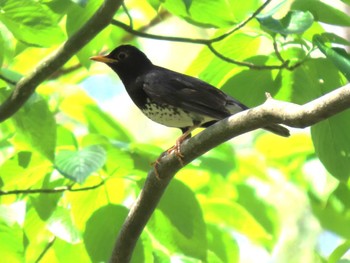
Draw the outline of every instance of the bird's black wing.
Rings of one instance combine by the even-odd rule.
[[[158,103],[168,104],[182,109],[191,112],[208,116],[218,120],[230,116],[233,112],[228,109],[233,106],[240,110],[241,108],[243,110],[247,108],[242,104],[224,93],[220,90],[201,80],[182,74],[159,67],[156,67],[142,78],[143,84],[143,89],[152,100]]]

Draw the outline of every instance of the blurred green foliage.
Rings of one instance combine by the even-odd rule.
[[[143,233],[134,252],[132,262],[202,262],[258,262],[288,262],[338,262],[349,248],[350,232],[350,134],[349,110],[312,126],[310,132],[293,130],[290,138],[281,138],[261,131],[219,146],[182,169],[170,185]],[[138,46],[137,39],[116,26],[110,25],[82,49],[62,69],[41,85],[20,111],[0,125],[0,253],[2,262],[107,262],[116,237],[132,202],[140,191],[150,166],[165,147],[155,140],[147,143],[137,141],[133,130],[100,107],[81,87],[81,82],[98,71],[90,70],[90,55],[110,50],[127,39]],[[289,68],[256,70],[226,62],[216,56],[204,45],[185,72],[209,82],[250,106],[254,106],[264,102],[264,92],[270,92],[275,98],[301,104],[321,96],[345,84],[349,75],[349,57],[344,48],[350,42],[327,28],[325,24],[343,27],[350,25],[350,17],[338,8],[317,0],[281,1],[276,7],[272,4],[238,31],[213,44],[216,50],[228,58],[261,66],[286,64]],[[103,1],[81,0],[55,0],[35,1],[0,0],[0,98],[3,102],[13,89],[13,84],[32,70],[47,56],[83,25]],[[135,30],[153,21],[162,24],[182,20],[215,37],[221,36],[246,19],[260,7],[261,1],[156,0],[142,1],[124,1],[132,17]],[[332,232],[338,242],[326,250],[318,237],[324,232]],[[116,20],[128,23],[130,19],[123,8],[114,15]],[[173,21],[153,20],[162,12],[168,12],[178,20]]]

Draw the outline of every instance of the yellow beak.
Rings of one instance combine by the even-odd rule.
[[[91,59],[89,60],[92,60],[105,63],[116,63],[119,61],[116,59],[109,58],[105,56],[93,56],[89,58]]]

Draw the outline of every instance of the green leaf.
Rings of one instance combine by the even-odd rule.
[[[150,5],[155,11],[158,11],[161,4],[160,0],[147,0],[147,1]]]
[[[12,36],[8,29],[0,22],[0,50],[2,50],[2,52],[0,52],[0,69],[2,65],[5,58],[9,59],[8,60],[8,61],[12,61],[14,54],[14,45],[12,41]]]
[[[246,105],[250,107],[256,106],[263,103],[266,100],[265,93],[268,92],[273,96],[278,92],[278,86],[274,83],[271,72],[264,70],[244,70],[234,75],[225,82],[221,89],[221,90],[236,98]],[[258,64],[264,64],[264,57],[260,57],[250,60],[251,62]],[[249,80],[254,80],[254,83],[258,83],[258,85],[252,85],[252,82]],[[255,96],[252,96],[252,92],[254,92]]]
[[[349,145],[350,114],[346,111],[321,122],[311,127],[311,134],[316,153],[322,163],[331,174],[338,179],[345,180],[348,178],[350,169],[350,143]],[[290,81],[284,83],[283,89],[291,89],[292,92],[290,100],[299,104],[304,104],[329,92],[336,88],[344,85],[341,74],[329,60],[318,58],[306,62],[300,67],[293,71],[285,74],[290,74]]]
[[[342,12],[338,9],[318,0],[295,0],[292,5],[291,8],[295,10],[309,11],[313,16],[315,20],[321,22],[334,25],[345,26],[350,26],[350,17],[346,14]]]
[[[73,132],[70,130],[60,125],[57,125],[57,140],[56,145],[57,147],[62,146],[72,146],[75,148],[79,147],[78,146],[78,143]]]
[[[50,247],[50,251],[49,253],[45,253],[45,256],[40,260],[43,262],[64,262],[68,263],[81,262],[91,262],[91,261],[88,255],[83,242],[78,243],[76,244],[72,244],[60,239],[56,239],[52,246]]]
[[[72,2],[77,4],[81,6],[82,7],[86,7],[86,6],[89,1],[90,0],[71,0]]]
[[[224,229],[217,225],[211,224],[207,224],[208,247],[209,250],[214,252],[219,259],[223,262],[238,263],[239,261],[239,247],[236,241],[231,234]],[[212,262],[209,257],[208,262]]]
[[[275,211],[273,207],[264,202],[258,194],[257,194],[255,189],[246,184],[241,184],[237,186],[238,197],[237,202],[249,212],[271,236],[277,239],[277,227],[278,218],[277,211]]]
[[[4,262],[24,262],[24,239],[23,232],[19,225],[17,224],[10,226],[6,224],[0,220],[0,248],[1,260]]]
[[[321,34],[320,33],[321,39],[322,41],[327,43],[328,42],[338,44],[350,46],[350,41],[342,37],[337,35],[334,33],[325,32]]]
[[[272,15],[266,16],[261,15],[256,18],[260,23],[264,27],[273,32],[278,33],[283,35],[294,34],[300,34],[304,32],[309,28],[310,28],[313,22],[313,17],[311,13],[307,11],[306,12],[295,10],[293,10],[288,12],[286,16],[281,19],[275,19]]]
[[[6,78],[7,79],[11,80],[13,82],[17,82],[24,76],[19,73],[6,68],[2,68],[1,70],[0,68],[0,74]]]
[[[46,222],[42,220],[38,215],[35,209],[29,208],[26,212],[25,220],[24,225],[24,233],[27,241],[26,245],[25,254],[25,262],[35,262],[38,257],[37,251],[44,251],[48,244],[52,238],[52,233],[48,230],[46,226]],[[50,195],[46,195],[47,198]]]
[[[186,10],[190,10],[188,9],[190,8],[193,1],[194,0],[182,0],[186,8]]]
[[[234,64],[224,62],[219,58],[211,53],[211,52],[206,46],[192,63],[189,69],[187,70],[187,74],[194,75],[198,75],[199,78],[210,83],[210,84],[218,87],[224,84],[227,79],[241,71],[242,71],[242,68]],[[215,45],[215,49],[225,56],[239,61],[244,61],[255,54],[258,50],[260,45],[262,45],[262,37],[253,34],[237,33],[229,36]],[[214,37],[220,35],[218,32]],[[264,61],[259,60],[262,64]]]
[[[179,181],[173,179],[159,204],[157,209],[151,218],[147,225],[147,227],[158,242],[165,246],[170,252],[183,254],[187,256],[192,257],[206,261],[207,245],[205,225],[202,213],[198,202],[193,192],[185,185]]]
[[[240,233],[245,235],[250,238],[250,239],[263,244],[267,244],[271,243],[272,235],[266,231],[262,225],[242,206],[236,203],[224,201],[209,201],[202,205],[206,222],[210,222],[211,224],[227,226]]]
[[[38,195],[32,195],[31,194],[30,199],[37,213],[40,218],[41,219],[45,221],[49,219],[51,216],[56,210],[58,204],[63,194],[63,192],[58,192],[56,193],[52,193],[48,195],[47,193],[41,193]],[[56,180],[52,178],[50,173],[47,173],[46,176],[41,176],[44,177],[43,181],[40,186],[41,188],[46,189],[53,189],[57,187],[62,187],[63,184],[65,179],[61,177],[57,178]]]
[[[102,207],[95,212],[93,214],[87,222],[86,225],[86,229],[84,233],[84,241],[86,249],[89,255],[92,262],[107,262],[110,257],[118,232],[122,225],[129,211],[124,207],[119,205],[115,205],[109,204],[109,205]]]
[[[96,11],[102,3],[102,0],[96,0],[92,1],[88,1],[86,6],[83,7],[79,5],[73,5],[69,12],[68,11],[67,17],[66,28],[68,36],[71,36],[87,22]],[[110,29],[108,28],[101,32],[91,41],[86,45],[76,54],[81,64],[88,68],[91,63],[90,56],[99,52],[104,44],[109,35]]]
[[[52,171],[52,164],[46,158],[39,154],[27,151],[21,151],[16,154],[2,163],[0,167],[1,180],[5,185],[6,190],[23,188],[27,188],[35,185],[41,181],[44,176]]]
[[[324,44],[323,38],[319,35],[315,35],[313,40],[314,42],[321,51],[321,52],[325,54],[327,58],[329,58],[335,65],[344,75],[348,80],[349,82],[350,80],[350,55],[343,49],[328,47]]]
[[[81,184],[86,180],[86,178],[94,172],[100,169],[104,164],[106,160],[106,153],[104,149],[100,146],[96,145],[92,145],[77,151],[63,150],[59,152],[56,156],[55,165],[56,168],[61,174],[70,179]]]
[[[311,134],[317,156],[328,171],[339,180],[343,181],[347,181],[350,176],[350,112],[345,111],[319,123],[311,127]]]
[[[24,201],[18,201],[8,205],[4,204],[0,204],[0,221],[5,224],[9,226],[13,226],[16,224],[22,226],[25,218],[26,204]]]
[[[33,94],[29,100],[25,104],[18,113],[15,114],[13,118],[17,131],[17,132],[14,142],[18,149],[34,149],[51,161],[53,161],[56,141],[56,123],[53,115],[49,109],[46,101],[37,94]]]
[[[260,2],[255,0],[251,1],[238,1],[230,0],[232,1],[218,0],[214,1],[208,0],[168,0],[166,1],[162,1],[163,6],[172,13],[195,25],[203,27],[228,27],[240,22],[257,9],[260,3]]]
[[[300,133],[294,134],[288,139],[276,136],[270,133],[267,133],[258,137],[256,140],[255,146],[257,150],[263,154],[265,158],[271,160],[275,159],[278,163],[284,161],[290,162],[291,157],[293,159],[303,155],[305,162],[308,157],[314,153],[314,148],[311,139],[309,135]]]
[[[23,231],[21,227],[23,224],[25,216],[26,204],[23,200],[19,202],[15,202],[9,205],[0,205],[0,250],[1,260],[5,262],[23,262],[24,256],[24,238]]]
[[[314,215],[318,218],[319,222],[323,228],[331,231],[342,237],[347,238],[345,239],[350,239],[350,217],[348,211],[350,210],[345,210],[339,209],[337,204],[338,202],[332,198],[326,203],[321,202],[314,197],[315,196],[310,195],[309,197],[311,204],[312,210]]]
[[[335,249],[329,257],[328,259],[328,263],[337,263],[342,261],[340,261],[344,254],[348,252],[350,248],[350,240],[347,240],[344,242]]]
[[[20,1],[14,0],[4,0],[0,2],[1,13],[0,14],[0,20],[13,34],[18,39],[26,43],[38,46],[47,47],[62,42],[64,39],[64,35],[55,18],[54,14],[48,7],[33,0]]]
[[[101,110],[98,106],[94,105],[88,105],[84,108],[84,112],[88,125],[89,131],[92,133],[102,134],[108,138],[118,140],[124,142],[131,142],[132,138],[129,132],[121,125],[111,116],[107,113]]]
[[[225,177],[229,175],[229,173],[236,167],[235,153],[232,145],[224,143],[220,145],[203,155],[197,159],[198,164],[195,165],[198,170],[198,168],[208,170],[212,173],[218,173]]]
[[[61,207],[58,207],[54,212],[50,218],[48,219],[47,226],[48,230],[49,230],[57,237],[69,243],[76,244],[80,242],[81,240],[81,235],[77,229],[76,228],[72,219],[70,211]]]

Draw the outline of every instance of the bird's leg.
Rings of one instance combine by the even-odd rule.
[[[181,145],[187,138],[191,137],[191,134],[193,130],[199,127],[199,124],[195,124],[195,125],[190,127],[185,130],[183,130],[183,134],[176,140],[175,145],[168,149],[167,152],[169,154],[173,152],[175,152],[174,153],[181,164],[183,167],[184,165],[182,158],[185,156],[181,153]]]
[[[183,128],[182,130],[183,134],[176,140],[175,145],[170,148],[164,152],[158,157],[156,161],[152,163],[156,177],[160,180],[161,178],[159,173],[157,167],[159,163],[161,158],[166,154],[170,154],[170,153],[174,152],[174,153],[182,166],[184,166],[183,158],[184,156],[181,152],[181,148],[180,150],[181,145],[187,138],[191,137],[191,134],[193,130],[201,126],[200,125],[199,123],[187,128]]]

